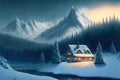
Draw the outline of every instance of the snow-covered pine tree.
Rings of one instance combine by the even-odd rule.
[[[111,43],[110,52],[112,53],[116,53],[116,49],[113,42]]]
[[[52,55],[52,63],[60,63],[61,61],[61,57],[59,49],[59,46],[57,41],[55,41],[55,44],[54,49]]]
[[[99,40],[98,45],[99,46],[101,53],[103,50],[102,46]]]
[[[102,51],[101,47],[102,49],[100,42],[99,42],[97,47],[96,50],[95,56],[95,60],[94,64],[105,64],[105,63],[102,57]]]
[[[41,51],[40,58],[40,62],[43,63],[45,62],[45,57],[43,51]]]

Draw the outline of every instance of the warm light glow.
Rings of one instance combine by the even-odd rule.
[[[102,22],[103,18],[110,17],[111,16],[112,18],[115,14],[116,18],[117,16],[119,20],[120,18],[120,5],[103,5],[101,6],[89,9],[88,8],[84,8],[79,10],[80,13],[84,13],[92,22],[96,22],[97,23]]]
[[[78,58],[74,58],[75,62],[77,59]]]
[[[80,59],[82,58],[78,58],[78,61],[82,60]]]
[[[67,52],[67,55],[71,56],[69,55],[71,55],[71,51],[69,49]]]
[[[81,62],[71,63],[70,66],[73,67],[84,67],[89,66],[93,64],[93,61],[88,61],[90,62]]]
[[[70,60],[70,58],[67,58],[67,60]]]
[[[94,60],[92,59],[94,58],[89,58],[90,61]]]
[[[71,53],[68,53],[68,55],[71,55]]]
[[[72,59],[76,60],[74,61],[93,61],[93,58],[91,57],[82,57],[84,58],[77,57],[79,58],[76,57]]]

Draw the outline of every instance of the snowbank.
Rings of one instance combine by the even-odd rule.
[[[58,64],[60,65],[54,64],[50,64],[52,63],[41,65],[41,63],[39,67],[38,65],[38,71],[43,72],[53,72],[55,74],[67,74],[80,76],[85,77],[104,77],[115,78],[119,78],[120,80],[120,59],[116,58],[118,57],[120,53],[117,53],[116,55],[108,53],[105,53],[103,56],[104,60],[106,64],[107,65],[101,66],[97,66],[93,64],[95,63],[91,62],[85,62],[69,63],[65,62]]]
[[[4,57],[0,55],[0,64],[3,68],[11,70],[13,70],[9,65],[7,61]]]
[[[5,69],[1,66],[0,67],[0,80],[57,80],[55,79],[50,77],[42,76],[35,76],[30,74],[18,72],[16,71]]]

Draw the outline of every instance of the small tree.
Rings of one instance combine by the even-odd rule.
[[[98,42],[98,45],[101,52],[103,51],[103,50],[102,46],[100,42]]]
[[[52,54],[52,63],[60,63],[61,61],[61,55],[60,54],[58,42],[55,42],[55,46]]]
[[[97,47],[96,50],[96,54],[95,52],[96,56],[95,54],[95,60],[94,64],[104,64],[103,58],[102,57],[102,53],[101,55],[102,51],[102,48],[100,42],[99,42]]]
[[[110,52],[112,53],[116,53],[116,49],[113,42],[111,43]]]
[[[43,52],[41,50],[40,58],[40,62],[44,63],[45,61],[45,57]]]

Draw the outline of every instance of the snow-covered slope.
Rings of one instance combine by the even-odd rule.
[[[30,32],[32,33],[32,36],[30,37],[34,38],[46,30],[50,28],[55,24],[51,22],[40,22],[33,20],[35,21],[30,21],[28,24],[30,27],[34,29],[34,32]]]
[[[36,76],[28,74],[15,71],[11,68],[7,62],[7,61],[4,57],[0,56],[0,80],[57,80],[55,79],[50,77],[44,76]]]
[[[1,66],[0,67],[0,80],[58,80],[50,77],[44,76],[37,76],[25,73],[23,73],[11,70],[5,69]]]
[[[77,10],[76,12],[75,8],[71,8],[71,10],[67,17],[66,17],[58,23],[58,24],[42,33],[38,36],[36,38],[37,40],[42,39],[44,41],[50,41],[48,42],[52,41],[53,42],[57,40],[58,41],[74,34],[77,32],[82,32],[80,31],[85,28],[82,26],[86,24],[85,23],[83,24],[81,23],[85,22],[85,18],[86,20],[85,16],[82,15],[84,14],[79,14],[79,17],[77,14]],[[86,23],[88,20],[87,18]]]
[[[24,21],[19,19],[20,18],[16,18],[16,19],[10,22],[4,29],[5,33],[20,37],[25,38],[34,38],[35,37],[44,31],[54,25],[53,24],[52,22],[39,22],[34,20],[29,22],[28,23]]]
[[[84,27],[85,28],[89,27],[87,26],[90,25],[92,23],[84,14],[79,12],[80,11],[77,11],[78,19]]]
[[[38,66],[38,71],[43,72],[53,72],[55,74],[63,74],[76,75],[82,77],[103,77],[116,78],[120,79],[120,68],[119,70],[120,66],[120,58],[118,58],[120,55],[120,53],[115,54],[109,53],[104,53],[103,58],[105,62],[106,65],[102,66],[100,66],[94,65],[94,62],[83,62],[69,63],[65,62],[58,64],[51,64],[51,63]]]

